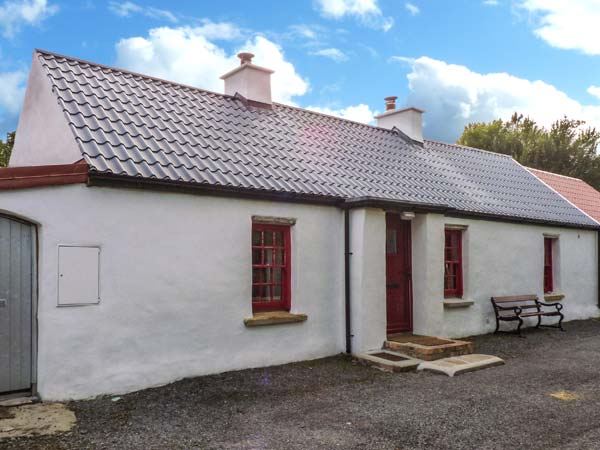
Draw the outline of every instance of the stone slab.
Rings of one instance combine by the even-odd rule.
[[[264,312],[256,313],[251,317],[244,319],[244,323],[246,327],[252,327],[274,325],[282,324],[303,322],[307,320],[307,314],[290,313],[285,311],[271,311],[269,312]]]
[[[496,356],[480,354],[472,354],[468,355],[445,358],[433,361],[425,361],[420,364],[417,369],[419,371],[426,370],[447,375],[451,377],[460,374],[505,364],[504,360]]]
[[[0,422],[0,441],[9,438],[13,438],[26,436],[49,435],[67,432],[71,430],[76,423],[76,419],[75,415],[66,405],[59,403],[38,403],[6,408],[5,417]]]
[[[408,338],[402,339],[403,342],[391,339],[385,341],[384,348],[404,354],[408,355],[413,358],[428,361],[439,360],[439,359],[470,354],[474,351],[475,347],[473,342],[450,339],[432,338],[440,341],[439,345],[424,345],[420,344],[421,336],[414,336],[414,343]]]
[[[373,366],[382,370],[392,372],[403,372],[415,370],[422,361],[400,353],[384,349],[374,350],[356,355],[354,357],[357,361],[370,366]],[[391,356],[389,357],[382,357],[382,354]],[[393,359],[401,358],[403,359],[394,361],[390,357]]]

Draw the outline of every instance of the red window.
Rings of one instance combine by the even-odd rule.
[[[289,310],[291,302],[290,291],[290,264],[291,260],[290,237],[290,230],[288,226],[261,224],[253,224],[252,231],[252,301],[253,311],[270,310]]]
[[[444,282],[444,295],[447,297],[460,297],[463,293],[462,266],[462,231],[446,229],[445,234],[444,263],[445,263]]]
[[[544,286],[544,293],[553,292],[553,257],[552,253],[553,247],[553,238],[544,238],[544,280],[543,278]]]

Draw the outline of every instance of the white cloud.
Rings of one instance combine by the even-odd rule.
[[[204,19],[203,24],[194,28],[196,34],[201,35],[210,40],[232,40],[241,37],[242,33],[240,29],[233,24],[226,22],[212,22]]]
[[[559,48],[577,50],[590,55],[600,55],[600,0],[521,0],[520,6],[532,14],[535,34],[552,46]]]
[[[353,17],[357,19],[367,26],[380,29],[387,31],[393,26],[393,18],[383,16],[381,9],[379,8],[377,0],[316,0],[315,3],[321,14],[325,17],[339,20],[345,17]]]
[[[586,120],[589,125],[600,128],[600,106],[582,104],[550,84],[540,81],[532,81],[501,73],[482,74],[472,71],[464,66],[449,64],[445,62],[426,57],[422,57],[415,59],[396,57],[392,59],[410,64],[411,72],[407,75],[409,86],[408,103],[426,110],[424,117],[426,136],[447,141],[455,141],[462,132],[464,126],[471,122],[482,121],[486,122],[497,118],[508,119],[515,111],[529,116],[546,127],[566,114],[569,118]]]
[[[174,14],[169,11],[152,7],[141,6],[130,1],[118,2],[120,1],[110,1],[108,7],[110,11],[121,17],[129,17],[134,14],[139,14],[156,19],[165,20],[172,22],[177,22],[177,19]]]
[[[335,109],[327,107],[311,106],[305,107],[307,109],[325,114],[331,115],[345,119],[368,124],[373,123],[376,112],[371,110],[367,104],[360,104],[359,105],[349,106],[345,108]]]
[[[499,1],[497,0],[483,0],[483,4],[486,6],[495,6],[499,5]]]
[[[290,31],[294,36],[298,36],[306,39],[313,40],[317,39],[318,35],[316,30],[314,26],[312,26],[305,24],[299,24],[295,25],[288,26]]]
[[[600,99],[600,87],[593,85],[588,87],[587,92],[598,99]]]
[[[16,71],[0,73],[0,139],[4,139],[5,133],[16,129],[18,117],[24,96],[27,78],[28,73],[26,69],[21,69]]]
[[[0,7],[0,26],[3,30],[4,37],[12,37],[19,32],[23,25],[38,25],[44,20],[54,14],[58,11],[58,7],[53,4],[48,4],[47,0],[14,0],[5,2]]]
[[[420,13],[420,8],[415,5],[411,3],[407,2],[405,3],[405,7],[409,12],[410,14],[414,16]]]
[[[340,50],[336,48],[327,48],[316,51],[312,53],[313,55],[322,56],[330,59],[336,62],[343,62],[349,60],[348,56]]]
[[[272,76],[272,94],[275,101],[286,103],[293,103],[293,97],[300,96],[306,93],[309,87],[308,82],[299,75],[292,63],[286,60],[282,49],[276,44],[260,35],[248,40],[232,54],[210,41],[216,37],[213,32],[218,26],[208,27],[206,22],[203,26],[194,28],[190,27],[169,28],[165,27],[151,29],[146,37],[135,37],[123,39],[116,44],[117,64],[128,69],[162,78],[219,92],[223,92],[223,81],[218,78],[239,64],[236,54],[240,51],[248,51],[255,54],[254,62],[258,65],[270,68],[276,72]]]

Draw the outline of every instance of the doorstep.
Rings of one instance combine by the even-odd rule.
[[[393,351],[382,349],[384,350],[374,350],[354,356],[354,360],[362,364],[373,367],[388,372],[400,372],[415,371],[422,361]]]
[[[441,359],[434,361],[429,361],[419,364],[417,370],[421,371],[425,370],[447,375],[451,377],[461,374],[474,371],[505,364],[504,360],[496,356],[480,354],[472,354]]]
[[[474,352],[475,347],[474,342],[458,340],[408,334],[400,334],[398,335],[390,335],[384,344],[384,349],[392,350],[416,359],[427,361],[431,361],[456,356],[467,355]]]

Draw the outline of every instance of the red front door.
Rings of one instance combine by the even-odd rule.
[[[412,298],[411,275],[411,222],[402,220],[398,214],[386,214],[386,280],[387,302],[387,334],[405,331],[412,331]]]

